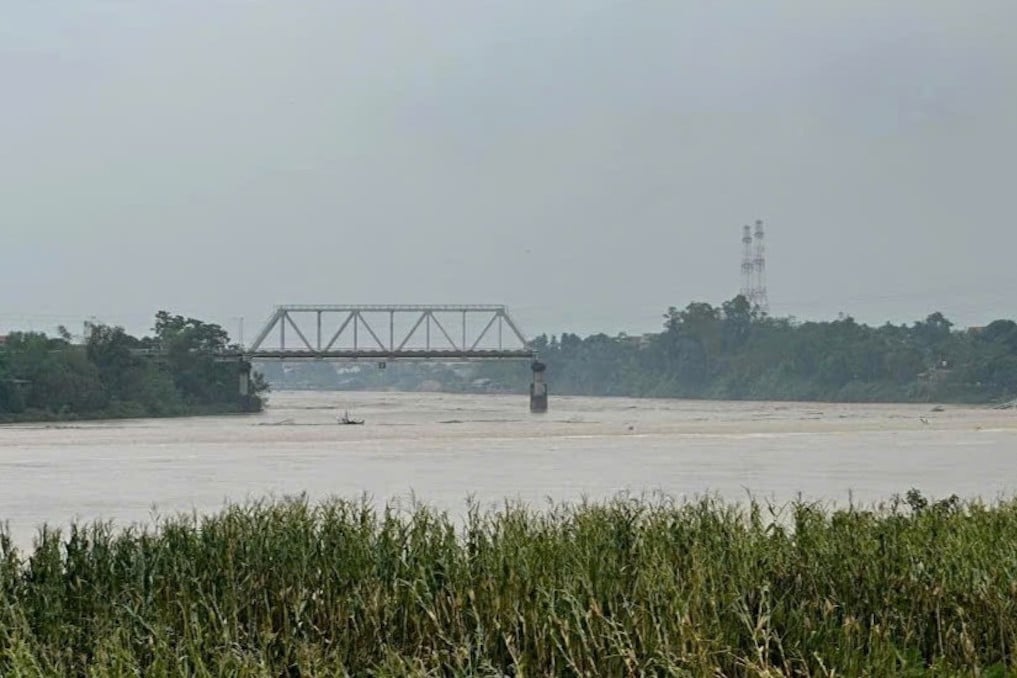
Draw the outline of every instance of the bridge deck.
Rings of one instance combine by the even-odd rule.
[[[399,360],[530,360],[536,358],[536,352],[524,349],[518,350],[404,350],[400,351],[376,350],[349,350],[313,351],[287,349],[285,350],[263,350],[247,353],[240,353],[220,356],[239,358],[250,360],[372,360],[378,361]]]

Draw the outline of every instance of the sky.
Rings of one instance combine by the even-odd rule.
[[[765,221],[770,308],[774,315],[827,320],[842,312],[868,323],[915,321],[938,309],[963,327],[1017,314],[1017,225],[1013,219],[1017,152],[1017,4],[1011,0],[793,0],[712,2],[663,0],[307,0],[303,2],[181,0],[173,3],[68,0],[5,4],[0,43],[0,330],[78,328],[88,317],[144,332],[160,308],[254,333],[279,303],[505,303],[527,333],[655,332],[667,307],[729,299],[740,290],[741,225]]]

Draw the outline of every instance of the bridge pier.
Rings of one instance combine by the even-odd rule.
[[[250,394],[250,382],[251,364],[244,360],[239,361],[239,393],[241,397],[248,397]]]
[[[532,380],[530,388],[530,409],[531,413],[546,413],[548,408],[548,394],[547,385],[544,379],[544,373],[546,370],[546,365],[536,360],[531,364],[532,374]]]
[[[248,360],[240,359],[238,372],[239,390],[240,401],[244,410],[248,411],[252,410],[252,399],[250,391],[250,387],[252,364]]]

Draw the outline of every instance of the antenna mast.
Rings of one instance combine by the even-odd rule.
[[[743,235],[742,239],[743,247],[743,256],[741,266],[741,279],[742,281],[740,293],[743,296],[751,303],[753,302],[754,289],[753,288],[753,272],[754,268],[752,246],[753,241],[750,226],[746,224],[743,228]]]
[[[755,227],[754,235],[755,243],[755,255],[753,261],[753,266],[755,273],[754,299],[752,299],[753,303],[760,308],[761,311],[768,312],[768,300],[766,282],[765,251],[763,222],[760,220],[755,220]]]

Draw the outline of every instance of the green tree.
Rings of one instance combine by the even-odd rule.
[[[56,338],[39,333],[12,333],[0,351],[0,414],[4,419],[129,416],[163,416],[224,410],[260,409],[268,385],[259,374],[251,375],[252,397],[242,398],[239,393],[239,364],[237,360],[221,361],[220,353],[236,348],[229,345],[228,336],[219,326],[162,312],[156,316],[156,337],[139,339],[127,334],[123,328],[100,325],[90,326],[84,346],[72,344],[70,333],[61,327]]]
[[[236,362],[219,360],[216,355],[230,350],[236,351],[239,347],[230,344],[228,333],[219,325],[160,311],[156,316],[154,345],[162,353],[172,375],[177,389],[185,403],[203,405],[217,403],[240,402],[238,387],[238,366]],[[268,387],[264,380],[255,378],[251,380],[252,402],[244,405],[260,409],[261,395]]]
[[[721,307],[721,313],[723,318],[722,329],[722,344],[724,352],[733,352],[743,346],[749,338],[753,323],[757,316],[748,300],[741,294],[731,300],[724,302]]]
[[[103,409],[108,403],[108,395],[103,386],[97,369],[80,348],[72,346],[64,339],[51,339],[40,333],[13,333],[8,337],[5,348],[8,356],[10,377],[23,383],[20,387],[23,394],[25,408],[54,413],[91,413]]]

